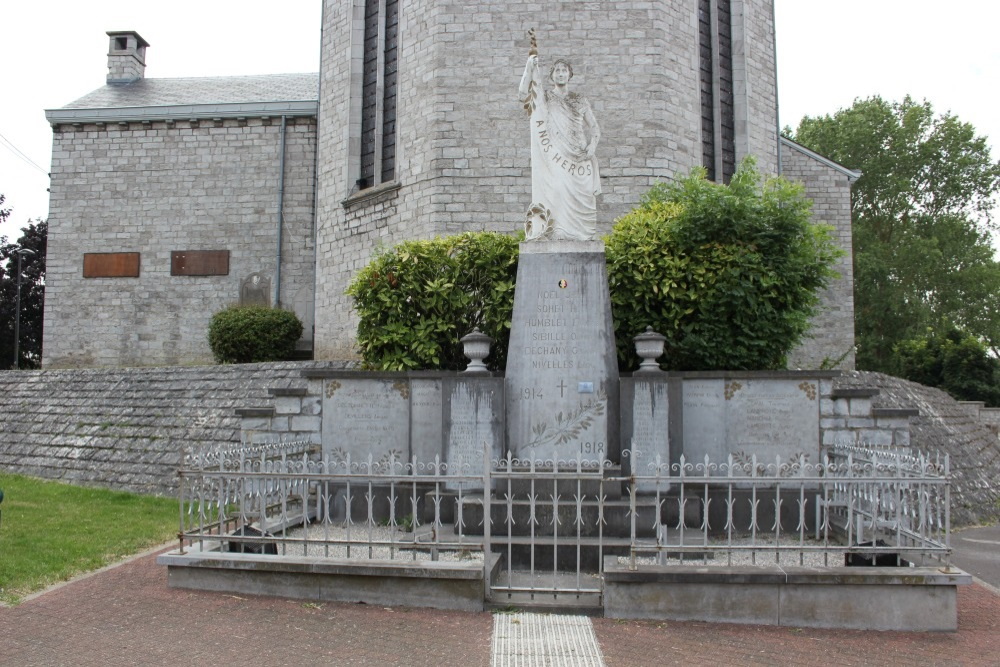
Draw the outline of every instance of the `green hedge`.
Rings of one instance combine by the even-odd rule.
[[[728,186],[707,181],[702,168],[672,184],[658,183],[642,199],[637,208],[617,221],[611,235],[606,239],[609,279],[620,366],[628,370],[638,365],[631,339],[649,326],[667,337],[662,365],[673,370],[760,370],[785,368],[786,354],[803,338],[818,303],[818,294],[836,274],[830,268],[841,252],[834,244],[828,226],[810,224],[810,204],[800,187],[780,178],[762,179],[751,159],[741,165]]]
[[[710,183],[701,169],[673,184],[657,184],[634,210],[619,220],[606,241],[610,291],[620,367],[627,371],[637,366],[632,338],[650,326],[667,337],[665,367],[676,370],[739,369],[782,369],[787,353],[803,338],[818,301],[817,293],[835,275],[830,267],[839,254],[826,226],[810,224],[810,203],[799,188],[782,179],[761,179],[751,160],[739,168],[729,186]],[[492,371],[505,369],[516,274],[519,238],[484,232],[420,241],[408,241],[380,251],[347,288],[360,319],[357,338],[366,367],[382,370],[442,369],[459,371],[468,365],[458,340],[476,326],[495,340],[487,364]]]
[[[396,371],[420,369],[463,370],[468,363],[458,340],[476,327],[494,339],[491,355],[485,361],[491,370],[503,370],[505,366],[516,273],[519,238],[483,231],[436,239],[404,242],[390,249],[380,249],[374,258],[352,281],[347,291],[360,318],[356,339],[367,368]]]
[[[303,327],[298,317],[290,311],[260,306],[232,306],[216,313],[211,319],[208,333],[209,343],[216,361],[220,363],[246,363],[290,360],[294,357],[296,343],[302,335]]]

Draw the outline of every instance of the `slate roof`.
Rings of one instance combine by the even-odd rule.
[[[66,105],[62,109],[89,109],[189,105],[305,101],[317,101],[319,76],[315,73],[301,74],[284,74],[226,77],[204,77],[144,79],[124,84],[108,84]]]

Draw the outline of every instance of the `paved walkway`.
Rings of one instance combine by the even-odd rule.
[[[298,601],[168,589],[165,568],[155,564],[155,556],[148,555],[44,593],[13,608],[0,608],[0,665],[178,665],[428,665],[436,667],[490,665],[495,621],[490,614]],[[518,632],[541,647],[533,660],[526,650],[517,661],[504,654],[505,664],[606,664],[610,666],[795,664],[800,665],[1000,665],[1000,597],[978,585],[960,588],[958,633],[916,633],[801,629],[691,622],[660,622],[593,619],[591,626],[600,655],[595,655],[586,623],[577,618],[551,624],[531,613],[496,620],[500,642]],[[568,651],[579,651],[580,661],[546,649],[542,637],[568,636]]]
[[[951,562],[1000,592],[1000,525],[995,526],[983,526],[959,529],[951,533],[951,542],[954,552]]]

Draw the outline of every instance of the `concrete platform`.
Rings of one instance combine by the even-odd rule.
[[[604,586],[604,611],[607,618],[682,620],[826,628],[921,631],[954,631],[957,627],[957,587],[972,584],[972,576],[956,568],[872,568],[841,567],[819,568],[784,566],[771,568],[675,566],[643,565],[633,572],[612,557],[605,558]]]
[[[393,560],[357,560],[196,551],[189,550],[184,554],[175,551],[159,555],[157,564],[167,566],[169,587],[255,595],[277,596],[315,601],[350,602],[384,605],[399,605],[468,611],[484,611],[484,563],[477,561],[467,563]],[[498,557],[493,556],[492,567],[497,569]]]

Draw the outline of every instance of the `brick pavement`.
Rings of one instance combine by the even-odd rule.
[[[13,608],[0,608],[0,665],[158,665],[162,664],[363,665],[489,665],[492,618],[490,614],[324,603],[167,589],[165,568],[155,565],[155,556],[148,555],[50,591]],[[954,633],[914,633],[801,629],[688,622],[621,621],[594,618],[595,632],[608,665],[788,664],[893,665],[927,664],[1000,665],[1000,597],[977,585],[959,590],[959,631]]]

